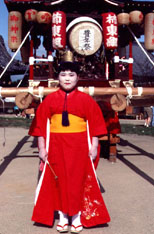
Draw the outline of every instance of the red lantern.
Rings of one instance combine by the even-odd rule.
[[[41,24],[49,24],[51,22],[52,16],[50,12],[44,11],[39,11],[37,14],[37,22]]]
[[[110,12],[108,13],[104,13],[103,12],[102,17],[103,33],[104,43],[105,48],[108,49],[113,49],[117,48],[118,44],[118,32],[117,17],[114,12]]]
[[[129,25],[130,22],[129,15],[128,13],[122,12],[123,13],[119,13],[117,16],[117,20],[119,25]]]
[[[28,9],[25,13],[25,18],[27,22],[31,22],[36,21],[37,11],[34,9]]]
[[[154,13],[148,13],[147,15],[146,13],[145,20],[145,30],[144,28],[145,32],[144,30],[145,38],[145,48],[148,50],[154,50]]]
[[[19,48],[17,47],[19,47],[21,43],[22,33],[22,16],[20,12],[15,11],[11,11],[9,14],[8,21],[8,44],[9,48],[13,50],[13,51],[17,49]]]
[[[52,23],[52,44],[54,49],[61,49],[65,48],[66,42],[66,16],[64,12],[60,11],[55,11],[57,12],[53,12]]]
[[[130,22],[132,24],[141,24],[143,20],[143,13],[141,11],[135,10],[133,12],[132,10],[129,14]]]

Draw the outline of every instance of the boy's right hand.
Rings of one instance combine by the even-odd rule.
[[[45,148],[41,148],[40,150],[39,148],[39,158],[45,162],[47,158],[48,155],[46,149]]]

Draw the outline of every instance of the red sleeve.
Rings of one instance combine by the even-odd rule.
[[[89,129],[91,137],[95,136],[106,135],[107,133],[106,125],[104,119],[102,112],[98,104],[89,96],[88,104],[87,109],[87,118],[89,125]]]
[[[42,137],[46,138],[46,131],[47,121],[49,117],[50,119],[49,107],[49,103],[48,98],[45,98],[45,99],[39,106],[36,112],[36,114],[33,120],[29,130],[29,135],[34,136],[44,136]]]

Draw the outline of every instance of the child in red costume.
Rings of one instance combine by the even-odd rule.
[[[109,222],[110,218],[101,194],[93,166],[97,164],[99,152],[98,136],[107,134],[105,123],[100,108],[96,103],[89,95],[77,90],[78,74],[79,70],[77,64],[69,62],[65,62],[60,65],[58,77],[60,86],[59,91],[49,94],[39,106],[29,132],[30,135],[38,137],[39,156],[45,163],[43,171],[37,188],[32,220],[36,222],[51,225],[53,224],[54,211],[59,211],[59,222],[57,226],[57,232],[68,232],[68,216],[72,216],[71,232],[78,233],[83,229],[83,226],[88,227]],[[88,146],[88,135],[91,142],[91,147]],[[89,130],[89,136],[87,133],[87,125]]]

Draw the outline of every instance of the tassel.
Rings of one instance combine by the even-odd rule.
[[[62,125],[65,126],[69,126],[68,112],[67,111],[63,111],[62,114]]]
[[[62,126],[69,126],[68,112],[67,109],[67,94],[66,92],[64,102],[64,106],[62,114]]]

